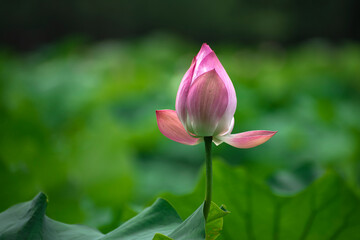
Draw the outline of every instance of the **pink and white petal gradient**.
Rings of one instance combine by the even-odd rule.
[[[201,48],[199,52],[195,57],[192,62],[191,66],[185,74],[182,80],[177,94],[176,103],[176,110],[180,120],[183,124],[187,131],[191,131],[192,126],[188,126],[188,112],[186,108],[186,104],[190,87],[196,81],[198,77],[210,71],[215,70],[226,87],[228,98],[226,109],[220,119],[218,119],[218,125],[213,134],[223,134],[228,131],[230,125],[235,112],[237,103],[235,90],[231,81],[225,70],[214,52],[208,45],[204,43]]]
[[[186,105],[188,117],[187,120],[187,126],[191,126],[193,133],[198,136],[213,136],[218,126],[218,122],[223,116],[228,104],[228,94],[225,85],[214,69],[201,75],[194,81],[189,90]]]
[[[217,73],[224,83],[227,90],[228,96],[228,104],[223,116],[219,122],[217,130],[220,130],[214,133],[221,135],[228,131],[228,126],[230,125],[236,109],[237,103],[236,95],[234,87],[231,80],[228,75],[226,71],[220,62],[215,53],[207,44],[203,44],[199,53],[203,53],[202,56],[207,55],[200,60],[195,63],[197,63],[195,67],[193,79],[195,79],[199,76],[205,72],[215,69]]]
[[[255,130],[253,131],[249,131],[236,134],[229,134],[224,136],[218,137],[218,139],[234,147],[241,148],[252,148],[262,144],[269,140],[271,137],[277,133],[277,131]]]
[[[189,135],[183,126],[178,117],[176,111],[172,110],[157,110],[156,113],[157,121],[160,132],[165,136],[170,139],[177,142],[188,145],[194,145],[198,144],[201,140],[202,139],[196,138],[195,138]]]

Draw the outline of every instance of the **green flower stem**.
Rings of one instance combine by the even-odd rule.
[[[210,209],[212,194],[212,159],[211,154],[212,140],[212,136],[208,137],[204,137],[205,146],[206,158],[206,191],[204,207],[203,211],[205,219],[206,220],[207,220]]]

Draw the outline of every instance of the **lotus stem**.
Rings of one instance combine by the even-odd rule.
[[[209,214],[212,198],[212,159],[211,154],[212,140],[212,136],[208,136],[210,137],[204,137],[205,147],[206,159],[206,190],[204,206],[203,211],[206,222]]]

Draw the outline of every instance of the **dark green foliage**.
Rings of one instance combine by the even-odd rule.
[[[127,1],[110,1],[92,0],[91,4],[83,0],[65,0],[55,5],[45,1],[25,0],[14,1],[4,1],[0,10],[1,17],[0,26],[2,33],[0,44],[5,44],[22,49],[27,49],[45,43],[61,39],[71,34],[75,34],[87,37],[92,40],[105,39],[112,39],[139,36],[155,31],[169,31],[192,39],[214,41],[220,40],[251,43],[265,41],[274,41],[291,42],[316,37],[336,40],[347,39],[359,40],[358,15],[359,3],[355,0],[320,0],[313,2],[277,0],[273,1],[228,0],[223,3],[215,0],[203,1],[193,1],[189,0],[175,1],[159,0],[148,2],[143,0]]]

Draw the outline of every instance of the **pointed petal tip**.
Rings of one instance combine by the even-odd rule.
[[[239,148],[245,148],[243,149],[252,148],[258,146],[264,143],[274,136],[278,131],[257,130],[253,130],[255,131],[249,131],[236,134],[232,134],[220,137],[220,139],[232,146]]]
[[[211,50],[210,46],[206,43],[203,43],[201,47],[201,49],[210,49]]]
[[[259,133],[257,134],[262,135],[271,135],[271,136],[275,135],[278,131],[274,131],[264,130],[256,130],[254,131],[259,131]]]
[[[208,55],[213,52],[213,51],[207,43],[203,43],[197,55],[196,56],[196,60],[200,62]]]
[[[183,126],[178,117],[176,111],[172,110],[156,110],[156,114],[158,127],[161,133],[168,138],[172,140],[183,144],[190,145],[194,145],[199,144],[200,140],[199,138],[195,138],[189,135]]]
[[[201,45],[201,48],[210,48],[211,49],[209,45],[210,44],[204,43]]]
[[[270,135],[270,138],[275,135],[278,131],[265,131],[269,133],[266,135]]]

